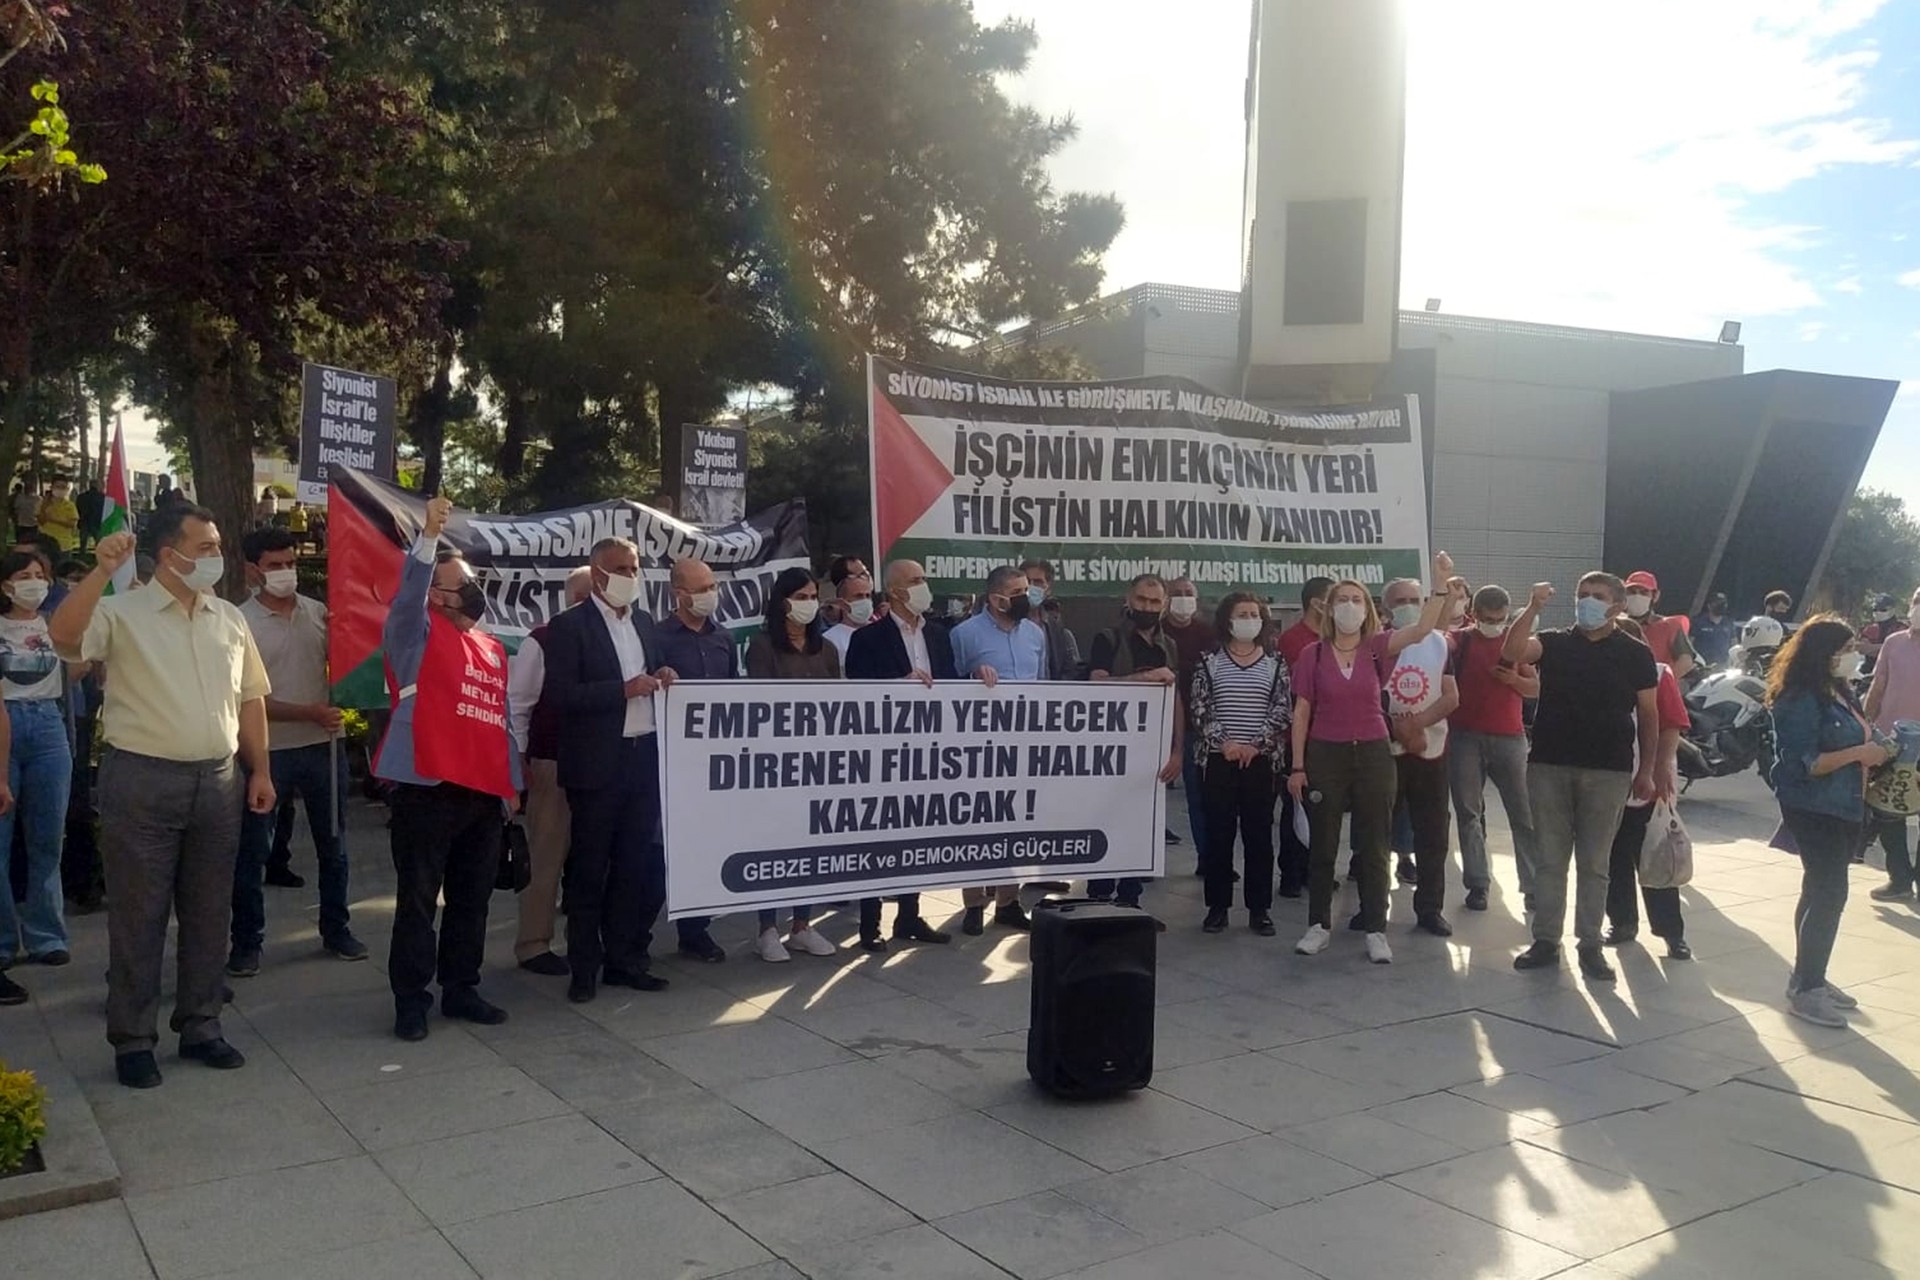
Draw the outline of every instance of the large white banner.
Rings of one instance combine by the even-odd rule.
[[[1139,684],[1031,683],[946,683],[728,680],[677,683],[660,695],[662,799],[670,918],[698,916],[945,887],[1034,879],[1164,875],[1164,789],[1156,777],[1169,756],[1171,687]]]
[[[993,567],[1037,555],[1053,562],[1057,595],[1108,598],[1138,573],[1192,578],[1209,599],[1237,588],[1272,597],[1317,575],[1381,585],[1395,576],[1421,576],[1427,563],[1428,520],[1421,422],[1415,397],[1388,397],[1375,404],[1284,411],[1222,396],[1183,378],[1161,376],[1088,383],[1015,381],[869,357],[872,508],[876,559],[921,561],[936,593],[973,591]]]

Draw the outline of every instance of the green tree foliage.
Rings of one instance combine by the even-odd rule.
[[[1852,617],[1869,595],[1887,592],[1904,601],[1920,582],[1920,524],[1899,496],[1883,490],[1861,488],[1849,500],[1824,571],[1819,591],[1830,607]]]

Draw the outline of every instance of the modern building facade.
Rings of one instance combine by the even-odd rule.
[[[1666,607],[1693,609],[1713,586],[1729,592],[1737,610],[1756,609],[1764,591],[1782,587],[1804,600],[1818,575],[1841,511],[1866,464],[1897,383],[1782,371],[1743,375],[1744,349],[1737,345],[1421,312],[1398,314],[1397,347],[1379,391],[1419,393],[1427,432],[1432,545],[1454,552],[1476,584],[1494,580],[1520,592],[1536,581],[1552,581],[1563,589],[1549,620],[1565,620],[1575,578],[1589,569],[1652,569],[1661,577]],[[1002,341],[1073,350],[1099,376],[1179,375],[1224,392],[1242,386],[1240,292],[1144,283],[1047,325],[1008,335]]]

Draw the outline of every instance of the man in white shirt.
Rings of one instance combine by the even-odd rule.
[[[660,816],[657,740],[652,694],[676,678],[669,668],[648,671],[654,632],[651,618],[639,607],[639,549],[625,539],[604,539],[591,555],[591,599],[553,618],[544,641],[546,671],[543,696],[551,699],[559,718],[557,778],[566,791],[570,813],[571,846],[565,868],[570,1002],[593,1001],[601,983],[657,992],[668,984],[650,971],[651,928],[665,901],[665,875],[658,842]]]
[[[558,780],[559,716],[550,700],[543,698],[546,679],[545,645],[548,627],[542,624],[527,637],[509,663],[509,720],[514,743],[526,759],[527,797],[525,815],[531,866],[530,882],[519,896],[519,918],[514,957],[521,968],[546,976],[566,976],[571,972],[567,962],[551,951],[559,886],[569,847],[571,817],[565,792]],[[583,565],[566,578],[564,607],[570,609],[585,602],[593,592],[593,569]]]
[[[1387,688],[1393,736],[1390,746],[1398,772],[1398,787],[1411,821],[1417,877],[1413,906],[1418,928],[1438,936],[1451,936],[1451,927],[1442,914],[1449,840],[1449,789],[1446,756],[1447,718],[1459,702],[1457,683],[1450,671],[1451,649],[1444,630],[1438,630],[1399,652]],[[1402,578],[1387,585],[1382,598],[1396,628],[1412,626],[1419,622],[1425,593],[1420,581]]]
[[[877,616],[872,595],[872,578],[863,571],[856,575],[851,574],[842,578],[835,589],[845,619],[824,632],[824,638],[837,649],[844,671],[849,646],[856,631],[872,623]]]

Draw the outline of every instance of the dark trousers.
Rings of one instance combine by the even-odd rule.
[[[1352,822],[1355,867],[1358,879],[1363,924],[1368,932],[1385,932],[1388,911],[1390,863],[1389,834],[1398,776],[1387,741],[1339,743],[1308,740],[1305,764],[1309,790],[1308,814],[1310,829],[1309,923],[1331,928],[1331,907],[1342,818]]]
[[[320,903],[319,932],[323,941],[331,942],[349,935],[348,858],[344,845],[344,802],[347,785],[344,756],[323,743],[270,752],[271,774],[277,797],[288,801],[297,794],[304,802],[317,859]],[[263,877],[279,816],[292,806],[284,805],[271,814],[244,813],[235,874],[232,906],[232,945],[235,950],[260,950],[266,925]],[[338,758],[338,772],[329,779]]]
[[[1237,832],[1243,852],[1243,901],[1248,912],[1265,914],[1272,907],[1274,864],[1273,828],[1277,783],[1271,758],[1262,755],[1244,766],[1227,760],[1222,754],[1211,754],[1204,767],[1202,784],[1209,857],[1203,862],[1205,899],[1208,909],[1230,909],[1233,899],[1233,849]]]
[[[224,963],[234,864],[244,793],[241,771],[233,759],[180,763],[110,749],[101,765],[102,851],[111,897],[109,902],[108,1039],[119,1054],[155,1048],[162,971],[170,915],[178,918],[175,1009],[169,1026],[188,1044],[221,1038],[220,1014],[224,1003]]]
[[[396,899],[389,966],[390,985],[399,1010],[426,1010],[433,1003],[429,987],[437,975],[443,1002],[476,988],[480,979],[490,898],[494,890],[504,834],[504,814],[500,798],[449,783],[436,786],[398,784],[392,793],[391,850],[396,873]],[[443,892],[445,901],[436,938],[436,911]]]
[[[1449,780],[1446,756],[1423,760],[1408,753],[1395,757],[1399,799],[1411,826],[1411,846],[1419,878],[1412,898],[1416,917],[1440,912],[1444,906],[1449,846]]]
[[[1188,809],[1190,832],[1195,847],[1196,865],[1205,875],[1208,860],[1209,842],[1209,824],[1206,816],[1203,768],[1191,750],[1182,750],[1182,788]]]
[[[291,843],[296,821],[296,806],[283,796],[274,819],[270,851],[264,864],[268,870],[291,871]]]
[[[1848,893],[1851,860],[1855,851],[1865,844],[1864,824],[1808,811],[1782,807],[1782,815],[1800,851],[1803,867],[1803,883],[1794,918],[1797,944],[1793,983],[1795,991],[1813,990],[1827,983],[1827,970]]]
[[[870,897],[860,899],[860,936],[864,939],[878,939],[881,935],[882,898]],[[920,893],[908,893],[895,896],[897,907],[895,921],[896,931],[903,922],[920,918]]]
[[[65,895],[78,903],[97,903],[104,889],[99,843],[96,837],[95,778],[91,755],[97,714],[90,712],[75,718],[75,748],[63,846],[61,878]]]
[[[1088,881],[1088,892],[1090,897],[1102,899],[1112,898],[1121,904],[1139,906],[1143,892],[1145,880],[1139,877],[1124,877],[1119,879],[1109,878],[1093,879]]]
[[[571,826],[571,843],[563,879],[569,961],[576,977],[597,977],[602,967],[636,974],[648,969],[653,925],[665,901],[665,869],[657,834],[660,814],[657,775],[657,736],[651,733],[622,739],[613,785],[592,789],[567,789]]]
[[[1909,844],[1906,817],[1875,816],[1873,822],[1874,832],[1878,837],[1885,853],[1885,862],[1890,884],[1900,889],[1910,889],[1915,881],[1915,872]]]
[[[1309,851],[1307,844],[1299,840],[1294,830],[1294,818],[1295,802],[1282,785],[1280,790],[1279,833],[1277,842],[1279,883],[1281,892],[1289,896],[1295,896],[1304,889],[1308,881]]]
[[[1635,892],[1639,859],[1653,809],[1652,805],[1629,805],[1625,809],[1611,848],[1606,915],[1616,934],[1630,936],[1637,932],[1640,918]],[[1643,888],[1639,891],[1644,900],[1649,930],[1655,936],[1674,942],[1685,939],[1679,889],[1675,888]]]

